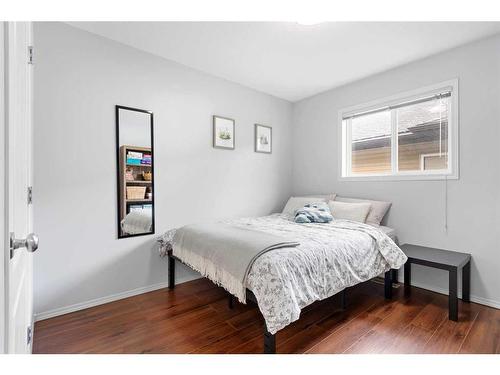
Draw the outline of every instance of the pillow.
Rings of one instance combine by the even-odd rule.
[[[350,203],[334,201],[329,201],[328,205],[329,205],[331,213],[335,219],[342,219],[356,221],[364,223],[371,208],[371,203]]]
[[[297,210],[295,216],[294,221],[298,223],[312,223],[310,222],[319,223],[327,223],[333,220],[328,204],[324,202],[320,202],[312,204],[307,204],[302,208]]]
[[[371,209],[366,219],[367,224],[373,225],[378,227],[387,213],[392,204],[389,202],[379,201],[360,199],[343,197],[337,196],[334,201],[353,203],[371,203]]]
[[[331,200],[335,200],[336,196],[335,192],[330,194],[317,194],[307,195],[303,197],[309,197],[320,198],[327,202]]]
[[[303,208],[306,204],[315,203],[319,203],[321,202],[326,203],[328,200],[319,196],[301,196],[299,197],[290,197],[287,203],[282,212],[283,214],[287,214],[293,216],[297,210]]]

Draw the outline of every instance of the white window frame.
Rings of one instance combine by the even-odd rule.
[[[338,113],[338,148],[340,152],[338,156],[338,179],[342,181],[369,181],[428,180],[459,179],[459,102],[458,79],[454,79],[417,89],[401,93],[366,103],[341,109]],[[347,119],[347,127],[343,123],[343,119],[355,113],[360,113],[412,101],[427,96],[436,95],[450,89],[451,93],[450,101],[451,109],[448,113],[448,167],[446,171],[441,170],[415,171],[398,171],[398,150],[397,121],[394,111],[391,111],[391,172],[376,174],[352,174],[350,169],[352,154],[351,141],[351,128],[350,123],[351,119]]]

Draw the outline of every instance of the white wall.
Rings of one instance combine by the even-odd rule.
[[[472,253],[472,264],[471,295],[477,301],[500,307],[500,234],[500,199],[499,137],[500,115],[500,37],[497,36],[394,69],[318,95],[294,104],[293,151],[293,190],[295,194],[308,193],[335,192],[344,196],[364,197],[392,201],[388,224],[398,230],[400,241]],[[448,181],[449,205],[448,232],[444,228],[444,206],[445,186],[444,181],[349,182],[338,180],[337,118],[339,109],[451,79],[459,78],[460,122],[460,180]],[[442,291],[447,289],[447,272],[438,270],[430,270],[415,265],[412,277],[413,283]]]
[[[117,240],[116,215],[115,104],[153,110],[155,120],[156,225],[157,235],[170,228],[192,222],[213,218],[247,216],[267,214],[280,209],[291,190],[291,104],[287,102],[202,73],[63,24],[55,23],[35,23],[36,64],[35,69],[35,138],[34,215],[35,231],[40,237],[40,247],[35,258],[35,313],[61,312],[104,297],[133,290],[139,291],[158,286],[167,281],[166,261],[159,258],[154,236]],[[232,151],[212,149],[212,118],[214,114],[234,118],[236,122],[236,149]],[[255,153],[253,143],[254,122],[273,125],[273,155]],[[197,275],[181,268],[177,280],[186,280]]]

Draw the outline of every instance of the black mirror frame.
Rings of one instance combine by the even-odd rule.
[[[154,115],[152,111],[135,108],[126,106],[116,105],[115,108],[116,141],[116,160],[117,202],[117,227],[118,239],[130,238],[155,234],[155,198],[156,194],[155,185],[155,178],[154,167],[155,163],[154,144]],[[120,193],[121,195],[120,186],[120,146],[119,115],[119,110],[127,110],[150,114],[150,124],[151,146],[151,163],[152,181],[151,179],[152,197],[151,203],[152,207],[152,223],[150,232],[127,235],[122,235],[120,215]]]

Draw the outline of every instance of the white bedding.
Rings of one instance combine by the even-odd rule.
[[[329,224],[317,223],[299,224],[293,222],[292,217],[282,214],[275,214],[271,216],[223,221],[224,223],[282,236],[301,243],[298,247],[273,250],[258,257],[251,268],[247,280],[247,286],[254,294],[258,302],[259,308],[264,317],[269,332],[274,333],[299,318],[301,309],[316,301],[330,297],[348,287],[370,279],[392,268],[400,268],[405,262],[407,258],[394,242],[379,228],[356,222],[344,220],[335,220]],[[160,239],[160,252],[163,256],[170,247],[175,229],[164,234]]]
[[[396,231],[395,229],[385,226],[379,226],[375,228],[377,228],[382,231],[382,232],[388,236],[397,244],[398,242]]]
[[[152,210],[148,209],[142,209],[140,210],[132,211],[123,219],[121,223],[122,231],[127,234],[139,234],[151,232],[152,220]]]

